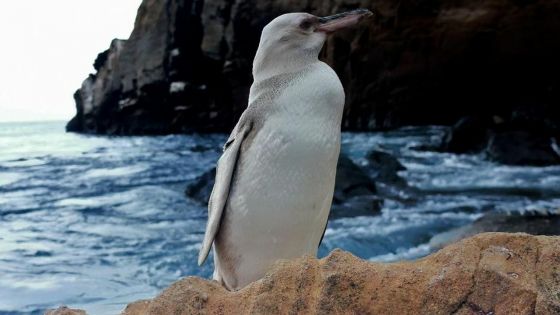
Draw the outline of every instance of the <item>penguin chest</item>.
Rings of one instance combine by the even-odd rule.
[[[320,212],[328,212],[332,198],[338,156],[340,148],[340,133],[334,133],[327,130],[317,130],[317,126],[310,128],[308,123],[299,125],[297,121],[280,118],[268,120],[256,136],[252,144],[241,158],[241,165],[236,179],[237,187],[244,187],[244,193],[232,196],[232,206],[256,218],[263,214],[263,219],[269,220],[273,219],[277,222],[283,222],[286,217],[291,221],[298,220],[303,223],[316,220]]]
[[[255,143],[255,147],[262,155],[262,161],[266,161],[273,168],[269,171],[277,174],[278,180],[284,181],[286,184],[290,183],[293,188],[300,189],[305,187],[297,187],[313,184],[317,187],[322,187],[323,182],[329,182],[335,171],[340,147],[340,135],[316,123],[293,118],[280,118],[278,119],[270,119],[260,135]]]

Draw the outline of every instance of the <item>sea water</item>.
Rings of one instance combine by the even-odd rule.
[[[65,133],[63,122],[41,122],[37,123],[0,123],[0,314],[41,314],[45,309],[65,305],[85,309],[91,314],[118,314],[129,301],[152,297],[171,283],[187,275],[209,277],[213,268],[210,260],[201,268],[195,264],[207,217],[205,205],[189,199],[184,194],[185,186],[215,165],[227,135],[181,135],[141,137],[110,137]],[[343,217],[330,221],[319,252],[322,257],[335,248],[341,248],[365,259],[387,262],[421,257],[430,253],[429,241],[432,236],[470,223],[488,211],[552,210],[560,206],[560,167],[514,167],[498,165],[484,160],[481,155],[459,155],[415,150],[414,147],[437,144],[445,131],[444,127],[414,127],[388,132],[343,134],[343,152],[360,165],[365,165],[367,153],[376,148],[395,155],[408,170],[398,173],[409,182],[410,188],[385,201],[380,214],[371,216]]]

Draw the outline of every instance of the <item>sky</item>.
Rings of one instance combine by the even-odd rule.
[[[98,53],[107,49],[113,38],[128,38],[133,28],[136,12],[142,0],[0,0],[0,122],[13,121],[69,120],[75,113],[73,94],[88,74],[95,72],[92,65]]]

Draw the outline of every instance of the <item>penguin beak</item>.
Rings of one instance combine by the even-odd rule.
[[[347,28],[355,25],[363,19],[372,16],[373,14],[372,12],[366,9],[358,9],[351,11],[347,12],[319,18],[319,26],[314,30],[317,32],[331,33],[341,29]]]

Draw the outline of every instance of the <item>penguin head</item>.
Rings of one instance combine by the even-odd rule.
[[[359,9],[348,12],[325,17],[319,17],[306,13],[291,13],[282,15],[276,18],[264,27],[261,36],[258,49],[253,65],[253,73],[255,77],[263,72],[282,73],[318,60],[318,56],[329,34],[356,24],[365,17],[372,15],[370,11],[363,9]]]

